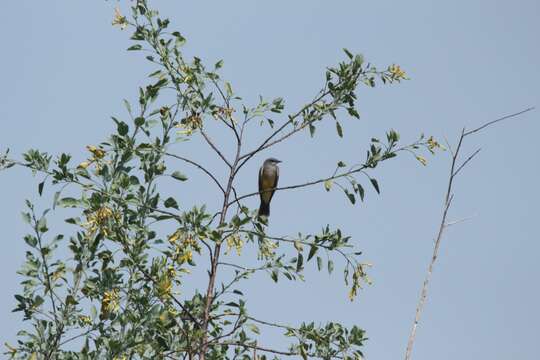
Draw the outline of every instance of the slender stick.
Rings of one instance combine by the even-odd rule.
[[[509,115],[500,118],[486,123],[475,129],[468,131],[464,128],[461,132],[456,149],[452,153],[452,158],[447,189],[445,196],[442,216],[435,242],[432,255],[422,287],[419,299],[416,308],[415,316],[412,328],[408,340],[405,356],[405,360],[411,360],[413,346],[416,338],[416,333],[427,298],[429,285],[430,284],[435,263],[439,255],[440,245],[445,229],[449,226],[456,223],[447,223],[447,216],[454,197],[453,192],[453,184],[456,177],[467,164],[479,153],[480,149],[472,153],[461,165],[456,168],[463,142],[465,138],[486,128],[501,121],[515,117],[534,109],[532,107],[522,111]]]
[[[201,170],[206,174],[213,180],[223,193],[225,193],[225,190],[213,174],[201,165],[187,158],[183,157],[170,153],[165,152],[164,154],[182,161],[186,162],[195,166]]]

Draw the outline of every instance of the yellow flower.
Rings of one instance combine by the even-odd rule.
[[[244,243],[238,234],[235,234],[227,238],[227,249],[225,253],[228,254],[231,249],[234,248],[239,256],[241,255],[242,248]]]
[[[181,120],[180,124],[176,125],[177,128],[181,128],[184,129],[176,132],[179,134],[181,134],[189,136],[190,135],[197,129],[202,128],[202,118],[196,113],[192,113],[191,115]]]
[[[157,286],[157,290],[158,294],[162,299],[167,297],[170,295],[172,288],[172,282],[168,275],[164,275],[158,282]]]
[[[428,149],[431,153],[434,153],[434,149],[438,148],[444,151],[446,150],[446,148],[440,144],[431,136],[430,137],[427,141]]]
[[[85,161],[81,163],[78,166],[78,168],[83,169],[89,168],[87,167],[92,163],[88,161]]]
[[[407,79],[405,71],[401,69],[399,65],[394,64],[388,67],[388,72],[389,70],[392,79],[394,80]]]
[[[175,268],[171,265],[169,265],[167,269],[167,273],[169,277],[174,278],[176,276],[176,272]]]
[[[81,315],[79,317],[79,322],[83,324],[84,325],[92,325],[92,321],[90,317],[89,316]]]
[[[186,250],[188,251],[184,251],[182,255],[180,257],[178,261],[181,264],[186,262],[190,262],[192,259],[192,255],[193,255],[191,250]]]
[[[103,149],[99,148],[96,147],[92,145],[89,145],[86,147],[88,151],[92,153],[96,159],[100,159],[104,157],[105,156],[105,152]]]
[[[118,289],[114,289],[104,293],[101,305],[101,313],[102,317],[104,317],[111,313],[119,312],[120,308],[120,294]]]
[[[65,268],[61,268],[53,272],[52,277],[51,277],[53,281],[56,281],[63,277],[65,273]]]
[[[126,17],[122,15],[118,6],[115,8],[114,17],[112,23],[113,26],[118,25],[119,25],[120,29],[123,30],[127,27],[128,24],[127,21]]]
[[[170,235],[168,240],[171,244],[175,244],[178,239],[179,239],[181,233],[178,229],[176,232],[171,235]]]
[[[362,280],[368,284],[371,284],[371,282],[367,276],[364,270],[364,265],[369,266],[369,264],[358,264],[356,267],[354,272],[352,276],[352,285],[348,295],[350,301],[353,301],[357,295],[358,289],[362,288],[361,287],[361,282]]]
[[[416,158],[422,165],[426,166],[427,164],[427,158],[426,160],[423,156],[417,155]]]
[[[275,257],[275,250],[278,246],[278,242],[273,242],[265,238],[260,244],[259,249],[259,258],[264,259],[270,259]]]
[[[107,228],[109,219],[115,218],[118,219],[118,216],[113,216],[114,214],[112,210],[105,206],[87,215],[87,222],[81,225],[89,232],[90,236],[94,235],[98,230],[102,231],[104,235],[108,236],[109,232]]]
[[[8,348],[8,352],[12,358],[13,357],[14,357],[18,350],[10,345],[9,343],[5,342],[4,345]]]

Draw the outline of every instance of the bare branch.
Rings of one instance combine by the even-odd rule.
[[[446,223],[445,226],[448,227],[459,224],[460,223],[470,220],[477,216],[477,214],[475,214],[475,215],[464,218],[449,222]]]
[[[210,146],[218,155],[228,166],[229,168],[233,168],[231,164],[225,157],[222,153],[216,146],[213,142],[204,131],[203,129],[200,129],[200,131],[202,135],[206,141]]]
[[[460,172],[480,151],[480,148],[472,154],[456,169],[456,165],[459,158],[460,152],[463,142],[466,137],[482,130],[489,126],[504,120],[518,116],[535,108],[531,108],[488,122],[477,128],[467,132],[463,127],[456,149],[453,152],[449,146],[452,156],[447,189],[445,197],[442,216],[435,242],[431,260],[428,267],[427,273],[422,286],[420,297],[417,304],[415,316],[413,324],[406,348],[405,360],[411,360],[413,346],[415,341],[417,328],[427,299],[427,293],[433,271],[434,265],[438,257],[441,242],[445,229],[450,226],[465,220],[448,223],[446,219],[453,200],[453,181]]]
[[[515,117],[535,109],[534,107],[531,107],[516,113],[508,115],[492,121],[488,122],[477,128],[466,132],[463,136],[467,136],[477,132],[487,127],[504,120]]]
[[[463,162],[463,164],[459,166],[457,170],[451,175],[454,176],[454,177],[458,175],[459,173],[467,164],[469,162],[481,151],[481,148],[479,148]]]
[[[165,152],[164,155],[172,157],[182,161],[186,162],[195,166],[201,170],[211,178],[217,185],[224,194],[225,190],[213,174],[201,165],[189,159],[170,153]]]

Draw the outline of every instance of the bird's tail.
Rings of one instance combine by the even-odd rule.
[[[270,204],[266,202],[262,201],[261,201],[258,213],[258,216],[264,216],[268,217],[270,214]]]

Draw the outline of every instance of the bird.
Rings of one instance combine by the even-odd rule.
[[[259,218],[263,216],[268,217],[270,214],[270,203],[273,196],[276,188],[278,184],[279,174],[279,167],[276,165],[282,161],[275,158],[271,157],[265,160],[259,171],[258,182],[259,187],[260,203],[258,214]],[[269,189],[275,189],[270,191]]]

